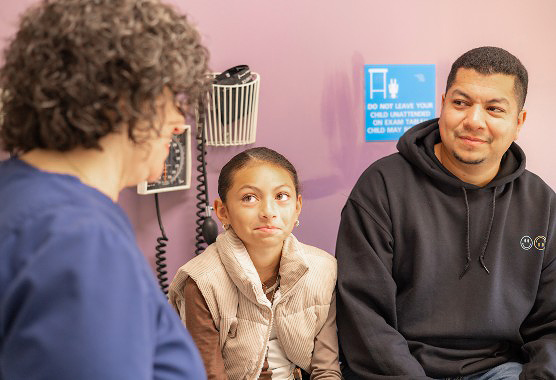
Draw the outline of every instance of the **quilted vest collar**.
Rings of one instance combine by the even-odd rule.
[[[217,237],[216,244],[221,260],[229,276],[240,292],[246,296],[250,301],[271,307],[270,302],[264,294],[262,288],[262,284],[255,267],[243,243],[231,228]],[[283,245],[279,271],[280,281],[280,299],[284,299],[308,270],[308,266],[304,258],[304,254],[302,246],[292,233],[286,239]]]

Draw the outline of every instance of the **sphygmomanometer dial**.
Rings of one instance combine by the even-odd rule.
[[[166,159],[163,172],[158,182],[163,185],[167,185],[174,184],[178,185],[183,183],[186,181],[180,177],[185,160],[184,148],[182,144],[179,143],[177,136],[173,136],[170,144],[168,157]]]

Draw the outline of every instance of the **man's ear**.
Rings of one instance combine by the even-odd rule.
[[[229,220],[228,213],[227,209],[225,205],[222,201],[221,199],[216,199],[214,202],[214,207],[215,213],[222,224],[229,224]]]
[[[523,125],[525,122],[527,114],[527,111],[524,109],[522,109],[519,114],[518,116],[516,132],[515,134],[514,141],[517,140],[519,134]]]

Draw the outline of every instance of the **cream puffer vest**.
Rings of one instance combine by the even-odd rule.
[[[292,235],[285,240],[279,269],[280,287],[276,293],[273,306],[264,294],[258,274],[242,242],[231,229],[218,236],[216,242],[208,247],[202,254],[194,258],[180,268],[169,289],[170,301],[178,311],[185,324],[183,290],[186,278],[192,277],[203,295],[220,335],[220,345],[226,372],[231,380],[257,379],[262,368],[271,328],[274,323],[278,338],[289,360],[303,369],[309,371],[314,344],[314,339],[326,321],[335,286],[337,271],[335,258],[324,251],[301,243]]]

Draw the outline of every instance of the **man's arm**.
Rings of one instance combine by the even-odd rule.
[[[377,379],[416,378],[425,377],[425,373],[419,362],[411,355],[406,339],[397,331],[396,292],[397,287],[392,275],[393,239],[387,228],[389,221],[385,219],[384,209],[373,214],[350,198],[343,209],[336,249],[336,256],[338,263],[337,325],[340,344],[349,368],[361,379]]]
[[[520,328],[524,341],[523,350],[528,360],[524,365],[520,379],[549,379],[556,378],[556,248],[556,224],[549,232],[548,240],[545,246],[545,263],[542,269],[537,294],[533,308]]]

